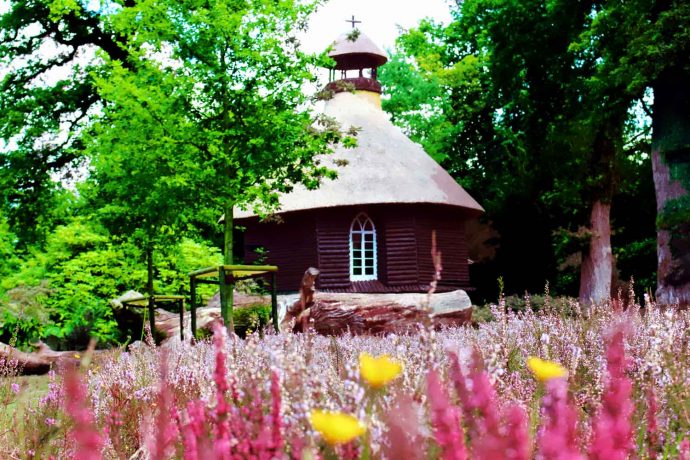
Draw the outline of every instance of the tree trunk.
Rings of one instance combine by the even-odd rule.
[[[588,252],[583,255],[579,294],[580,302],[585,303],[591,302],[598,304],[608,299],[611,293],[612,268],[613,266],[611,240],[610,213],[611,207],[610,203],[604,203],[600,200],[596,200],[592,206],[590,224],[591,237]]]
[[[223,270],[220,275],[223,279],[220,285],[220,290],[221,315],[229,332],[234,334],[233,309],[233,303],[234,281]],[[233,265],[233,235],[234,219],[233,210],[234,204],[230,201],[226,206],[225,210],[224,227],[224,265]]]
[[[153,254],[153,248],[149,245],[146,250],[147,268],[147,286],[148,306],[149,324],[151,336],[153,339],[155,336],[155,296],[153,283],[154,283]]]
[[[652,116],[652,161],[657,207],[657,303],[690,306],[690,87],[688,83],[690,76],[679,65],[662,72],[653,87],[655,100]]]
[[[617,104],[609,107],[607,115],[599,126],[594,141],[590,169],[592,175],[599,178],[592,190],[592,202],[589,227],[590,237],[587,251],[582,256],[579,296],[580,302],[584,304],[591,302],[595,304],[600,304],[612,297],[613,260],[611,242],[611,204],[618,185],[617,157],[621,154],[620,142],[627,114],[627,105]]]

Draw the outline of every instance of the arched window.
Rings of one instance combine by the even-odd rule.
[[[359,213],[353,221],[350,228],[350,278],[352,281],[377,280],[377,255],[376,232],[374,225],[370,218],[365,213]]]

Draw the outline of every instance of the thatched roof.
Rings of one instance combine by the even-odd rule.
[[[368,204],[393,203],[423,203],[447,205],[478,212],[484,210],[460,185],[417,144],[412,141],[390,122],[388,115],[382,111],[366,92],[356,93],[343,92],[335,95],[325,106],[325,113],[337,119],[345,130],[352,126],[362,128],[357,137],[358,146],[353,149],[338,148],[332,155],[324,155],[322,162],[338,172],[338,178],[334,180],[325,179],[318,190],[308,190],[298,185],[291,193],[281,196],[279,213],[321,208]],[[252,212],[235,210],[237,220],[253,216]],[[343,160],[348,163],[343,166],[335,165]]]

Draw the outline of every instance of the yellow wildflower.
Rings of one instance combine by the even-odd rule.
[[[561,365],[555,362],[540,359],[532,356],[527,359],[527,365],[537,380],[545,382],[551,379],[566,377],[568,376],[568,371]]]
[[[377,389],[382,388],[401,374],[403,367],[400,362],[391,359],[389,355],[385,354],[375,358],[366,353],[361,353],[359,357],[360,371],[361,376],[372,388]]]
[[[366,432],[366,427],[355,417],[351,415],[339,412],[330,412],[319,410],[312,410],[310,414],[310,421],[314,429],[319,432],[330,445],[344,444],[353,440]]]
[[[75,359],[79,359],[82,357],[77,353],[75,353],[74,356]]]

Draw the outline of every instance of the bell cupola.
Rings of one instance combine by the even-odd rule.
[[[387,57],[379,47],[368,37],[355,27],[356,21],[353,16],[351,20],[346,21],[352,23],[353,28],[350,32],[342,34],[333,44],[331,50],[328,54],[335,62],[335,66],[330,69],[329,82],[326,89],[336,93],[346,91],[366,91],[381,94],[381,86],[377,79],[377,68],[387,62]]]

